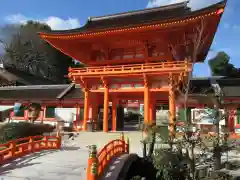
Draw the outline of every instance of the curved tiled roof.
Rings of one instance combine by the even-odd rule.
[[[83,98],[82,92],[79,86],[74,84],[62,84],[58,85],[40,85],[20,86],[16,86],[0,87],[0,100],[16,100],[20,101],[22,100],[33,101],[40,100],[38,101],[45,100],[51,100],[72,99],[78,99]]]
[[[96,17],[90,17],[87,22],[84,26],[79,28],[67,30],[56,30],[45,33],[39,33],[42,34],[69,34],[82,33],[100,30],[111,28],[126,27],[137,25],[142,24],[140,25],[151,24],[157,22],[168,21],[185,18],[193,16],[197,16],[206,12],[212,11],[218,9],[216,8],[221,8],[225,7],[227,0],[224,0],[218,3],[196,11],[191,11],[186,2],[179,3],[170,5],[147,9],[127,12],[115,14]]]

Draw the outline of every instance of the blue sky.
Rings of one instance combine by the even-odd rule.
[[[89,16],[96,16],[127,11],[141,9],[148,7],[159,6],[166,4],[178,2],[183,0],[156,0],[152,3],[147,0],[93,0],[89,1],[71,0],[67,1],[63,0],[1,0],[0,24],[17,23],[23,23],[27,20],[33,19],[45,22],[50,25],[54,29],[66,29],[75,28],[85,24],[86,21]],[[217,52],[222,50],[227,52],[231,58],[231,62],[238,67],[240,67],[240,10],[239,12],[240,4],[240,0],[228,0],[228,4],[212,45],[212,51],[209,53],[208,58],[213,57]],[[220,1],[218,0],[190,0],[190,6],[194,9],[198,9],[208,5]],[[206,76],[211,75],[206,60],[205,64],[200,64],[195,66],[194,74],[198,76]]]

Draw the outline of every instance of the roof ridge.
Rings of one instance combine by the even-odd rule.
[[[141,9],[139,10],[135,10],[126,12],[110,14],[106,15],[92,17],[88,17],[88,21],[96,21],[105,19],[116,18],[120,16],[123,17],[123,16],[136,15],[140,14],[144,12],[144,13],[148,12],[152,12],[162,10],[170,9],[174,9],[182,7],[183,8],[187,8],[187,3],[190,1],[188,0],[178,3],[167,5],[157,7]]]
[[[75,87],[75,83],[71,83],[68,87],[61,92],[56,98],[60,100],[61,99],[70,91]]]
[[[8,89],[13,90],[23,90],[36,89],[40,89],[38,88],[45,89],[59,88],[66,87],[64,86],[68,87],[70,85],[68,84],[57,84],[59,85],[54,84],[52,85],[37,85],[21,86],[5,87],[0,87],[0,91],[3,90],[10,90]]]

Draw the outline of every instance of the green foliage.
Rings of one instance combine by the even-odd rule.
[[[132,180],[142,180],[142,177],[140,176],[134,176],[134,177],[130,179]]]
[[[144,143],[148,144],[149,147],[148,158],[151,158],[153,164],[157,171],[156,178],[156,179],[167,180],[177,180],[184,179],[187,171],[186,166],[187,162],[187,158],[182,155],[181,153],[172,151],[172,148],[168,149],[164,149],[153,146],[158,143],[163,143],[167,142],[170,143],[170,141],[173,143],[169,137],[164,135],[162,135],[162,128],[161,126],[149,125],[145,125],[143,128],[147,134],[146,138],[144,139]],[[150,151],[154,151],[153,153]]]
[[[230,63],[230,58],[228,54],[224,52],[218,52],[218,54],[213,58],[209,60],[209,66],[212,72],[212,75],[214,76],[218,76],[235,77],[240,77],[240,73],[238,69],[234,67],[234,65]]]
[[[11,36],[10,40],[8,42],[5,46],[5,53],[4,62],[6,66],[10,66],[17,69],[34,75],[40,77],[46,78],[56,82],[62,83],[68,79],[64,77],[68,72],[68,67],[74,64],[72,59],[54,48],[46,42],[39,37],[38,32],[47,32],[51,30],[51,29],[48,25],[37,22],[32,21],[28,21],[25,25],[15,26],[15,32]]]
[[[186,177],[187,170],[186,166],[187,162],[187,160],[185,157],[178,153],[167,150],[157,149],[154,154],[153,161],[153,163],[156,169],[158,170],[157,175],[157,179],[169,180],[173,180],[184,179],[185,175]]]
[[[15,139],[22,138],[30,136],[43,135],[43,133],[51,132],[56,128],[52,126],[44,124],[34,124],[25,122],[17,123],[12,122],[14,123],[9,123],[5,124],[0,127],[0,144],[2,144]]]

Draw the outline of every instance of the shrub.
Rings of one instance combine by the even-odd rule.
[[[34,124],[26,122],[17,123],[13,122],[12,123],[8,123],[1,126],[0,129],[0,143],[2,144],[8,142],[8,141],[20,138],[28,137],[30,136],[43,135],[43,133],[54,132],[52,131],[56,128],[55,127],[50,125],[44,124]]]

